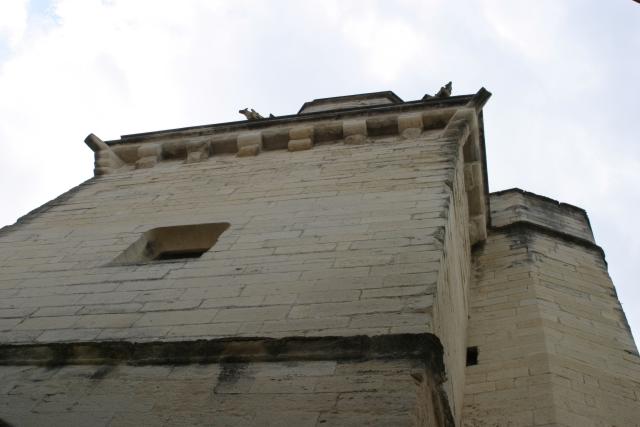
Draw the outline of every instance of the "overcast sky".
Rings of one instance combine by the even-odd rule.
[[[316,98],[391,89],[405,100],[418,99],[452,79],[455,94],[471,94],[484,86],[494,94],[484,110],[490,191],[518,187],[587,209],[597,240],[606,252],[610,271],[635,336],[640,338],[640,294],[635,267],[640,260],[638,217],[640,205],[640,5],[631,0],[446,1],[442,0],[311,1],[7,0],[0,0],[0,226],[13,223],[17,218],[92,176],[93,154],[82,141],[91,131],[103,139],[116,139],[122,134],[239,120],[238,108],[252,107],[264,114],[292,114],[306,101]]]

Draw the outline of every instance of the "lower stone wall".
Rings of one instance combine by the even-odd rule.
[[[359,426],[363,425],[388,426],[454,427],[454,422],[442,384],[445,378],[442,347],[438,339],[430,334],[400,334],[396,335],[273,339],[265,338],[205,340],[173,342],[109,342],[27,345],[0,345],[0,426],[154,426],[283,426]]]
[[[349,426],[414,426],[425,416],[423,411],[419,414],[417,402],[418,386],[410,373],[423,370],[421,362],[409,360],[383,361],[358,362],[317,361],[213,364],[176,366],[99,366],[91,365],[51,368],[27,366],[0,366],[0,419],[12,426],[212,426]]]
[[[492,231],[483,247],[477,249],[474,254],[475,279],[470,296],[469,345],[478,347],[478,364],[467,368],[463,425],[467,427],[495,426],[638,426],[640,422],[640,360],[600,252],[598,248],[570,241],[536,228],[520,225]]]

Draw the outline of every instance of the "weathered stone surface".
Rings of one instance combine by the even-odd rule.
[[[80,425],[103,426],[179,425],[200,426],[254,426],[277,425],[305,426],[328,425],[412,426],[419,411],[425,411],[417,399],[417,388],[410,373],[422,368],[418,362],[410,360],[392,361],[339,362],[333,361],[262,363],[233,363],[178,366],[121,366],[109,367],[90,365],[53,368],[27,367],[0,367],[0,419],[10,425],[48,425],[57,426]]]
[[[238,157],[242,157],[253,156],[257,155],[260,151],[260,146],[258,145],[246,145],[238,148],[238,154],[237,152]]]
[[[126,329],[136,329],[132,335],[147,339],[177,336],[217,337],[231,334],[276,336],[329,334],[346,335],[362,333],[368,326],[356,320],[359,316],[389,313],[386,323],[375,323],[377,332],[430,332],[434,326],[431,308],[440,259],[425,252],[438,253],[442,250],[438,235],[452,197],[446,185],[450,143],[427,135],[417,141],[400,141],[397,137],[356,148],[333,143],[290,154],[284,151],[264,151],[258,159],[238,160],[220,153],[198,164],[162,163],[143,171],[122,171],[88,183],[61,205],[53,207],[21,227],[33,237],[0,248],[2,268],[14,268],[14,274],[22,278],[0,302],[0,312],[11,308],[15,320],[3,326],[6,343],[33,335],[33,341],[91,338],[97,329],[100,339],[117,339],[128,336]],[[231,225],[214,246],[200,258],[135,265],[108,265],[146,231],[164,225],[194,224],[227,220]],[[33,273],[35,268],[47,270],[65,261],[63,271]],[[13,240],[13,233],[0,235],[0,242]],[[385,168],[371,168],[372,158]],[[392,313],[405,320],[399,325]],[[91,330],[73,334],[72,329]],[[338,321],[323,313],[334,313]]]
[[[353,119],[351,120],[345,120],[342,125],[343,129],[343,135],[345,139],[351,136],[355,135],[359,135],[366,136],[367,134],[367,124],[365,119]]]
[[[313,143],[311,139],[310,138],[306,138],[304,139],[300,139],[290,140],[288,144],[288,150],[291,151],[298,151],[311,149],[313,147]]]
[[[186,163],[194,163],[206,160],[209,156],[209,143],[206,141],[188,141],[185,145],[187,156]]]
[[[289,132],[289,136],[291,140],[304,139],[309,139],[313,140],[314,136],[314,128],[311,124],[306,126],[297,126],[292,128]]]
[[[240,157],[250,156],[254,156],[258,154],[262,148],[262,136],[261,132],[248,132],[239,134],[237,138],[237,155]]]
[[[397,121],[398,131],[404,138],[409,139],[419,136],[423,129],[422,113],[419,112],[415,113],[404,114],[398,115]]]

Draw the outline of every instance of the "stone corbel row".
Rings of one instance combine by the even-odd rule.
[[[288,140],[287,147],[289,151],[298,151],[311,149],[314,144],[314,128],[311,124],[304,126],[298,126],[291,128],[288,132]],[[261,131],[240,133],[237,137],[237,157],[255,156],[263,150],[263,136]]]
[[[164,159],[185,158],[185,163],[196,163],[206,160],[215,152],[220,152],[212,146],[223,140],[225,148],[221,152],[236,153],[238,157],[255,156],[265,149],[285,148],[292,152],[311,149],[317,141],[323,142],[343,140],[345,144],[363,144],[369,141],[370,137],[399,134],[404,138],[415,138],[425,129],[434,129],[444,127],[456,110],[452,108],[428,111],[410,112],[398,114],[331,121],[294,125],[288,128],[271,128],[233,133],[214,134],[207,139],[180,141],[179,136],[174,140],[162,142],[144,142],[138,145],[132,144],[118,144],[110,146],[91,133],[84,142],[96,153],[95,176],[111,173],[124,166],[133,165],[136,169],[151,168]],[[274,146],[274,132],[278,134],[276,143]]]
[[[366,143],[370,135],[369,128],[374,126],[370,123],[376,120],[374,118],[344,119],[341,124],[342,138],[345,144],[352,145],[357,145]],[[418,137],[425,127],[423,116],[426,113],[420,112],[409,113],[401,114],[393,118],[397,120],[397,133],[406,138]],[[304,125],[291,128],[289,131],[288,151],[298,151],[310,149],[314,146],[314,141],[315,129],[313,125]],[[257,155],[262,149],[262,140],[260,131],[241,133],[237,138],[238,150],[238,157]],[[389,116],[385,119],[389,120]]]
[[[464,167],[464,176],[465,190],[467,195],[469,219],[469,236],[471,244],[487,239],[487,205],[481,155],[479,128],[477,114],[475,108],[461,108],[456,112],[447,125],[443,133],[443,138],[450,138],[458,141],[463,147]]]

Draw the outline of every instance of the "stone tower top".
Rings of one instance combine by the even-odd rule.
[[[377,92],[360,94],[344,96],[314,99],[313,101],[305,102],[297,114],[307,114],[316,112],[338,110],[352,108],[356,108],[403,103],[404,101],[392,91]]]

